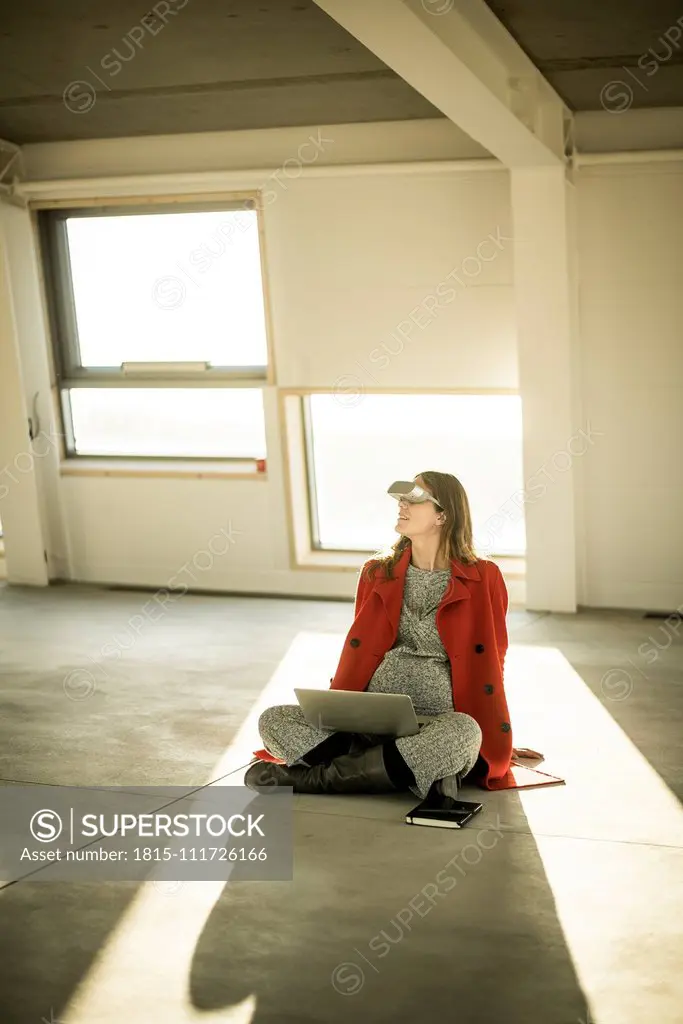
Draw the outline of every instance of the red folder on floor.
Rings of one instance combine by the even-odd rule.
[[[513,760],[506,776],[502,779],[489,781],[488,788],[492,790],[518,788],[532,788],[550,785],[566,784],[564,779],[525,765]]]
[[[286,761],[273,755],[265,749],[254,751],[254,757],[260,760],[285,765]]]

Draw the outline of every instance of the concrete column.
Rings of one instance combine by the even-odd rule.
[[[42,287],[42,274],[37,238],[29,211],[14,206],[6,205],[0,208],[0,226],[4,239],[25,405],[33,421],[34,439],[31,446],[49,579],[71,579],[69,550],[60,474],[60,462],[63,445],[56,390],[52,385],[50,341]]]
[[[593,445],[589,424],[582,421],[578,385],[577,305],[575,221],[573,186],[567,182],[564,167],[511,168],[511,183],[520,386],[523,409],[523,446],[527,548],[526,569],[527,605],[528,609],[575,613],[580,598],[579,584],[582,565],[580,459]]]
[[[48,569],[40,513],[40,505],[36,474],[35,456],[28,432],[28,416],[20,364],[13,299],[11,291],[6,245],[0,219],[0,515],[3,525],[7,578],[10,583],[44,586],[48,584]]]

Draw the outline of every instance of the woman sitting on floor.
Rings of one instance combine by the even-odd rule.
[[[280,705],[266,709],[259,718],[259,731],[265,747],[245,775],[248,787],[289,786],[299,793],[374,793],[408,789],[424,799],[430,791],[454,798],[466,776],[485,788],[505,788],[516,785],[508,772],[513,752],[511,727],[503,682],[503,667],[508,644],[506,621],[508,595],[500,569],[493,562],[477,558],[474,552],[469,502],[461,482],[451,474],[433,471],[421,473],[411,482],[398,481],[387,490],[400,504],[395,530],[401,535],[386,557],[371,559],[362,567],[356,592],[355,615],[330,688],[410,695],[417,715],[430,717],[417,734],[398,738],[336,732],[310,726],[298,705]]]

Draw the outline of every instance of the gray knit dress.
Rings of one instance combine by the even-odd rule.
[[[436,627],[436,610],[450,581],[450,570],[423,570],[408,564],[406,573],[402,607],[397,638],[394,645],[385,655],[367,687],[368,691],[406,694],[411,697],[417,716],[433,716],[454,710],[450,665]]]
[[[436,611],[450,581],[450,570],[422,570],[408,563],[398,633],[393,647],[386,653],[367,686],[367,691],[406,694],[410,696],[417,716],[429,716],[430,722],[421,726],[418,734],[396,739],[396,746],[415,777],[416,785],[409,789],[424,799],[435,780],[454,775],[462,779],[476,764],[482,738],[480,727],[473,718],[456,710],[453,703],[450,663],[436,627]],[[259,719],[259,730],[267,750],[291,765],[304,758],[306,753],[330,735],[330,731],[312,727],[306,722],[298,705],[280,705],[266,709]]]

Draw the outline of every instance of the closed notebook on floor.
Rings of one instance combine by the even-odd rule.
[[[421,803],[406,814],[405,820],[407,824],[447,828],[462,828],[477,814],[482,810],[482,804],[477,802],[466,802],[438,795],[430,795]]]

